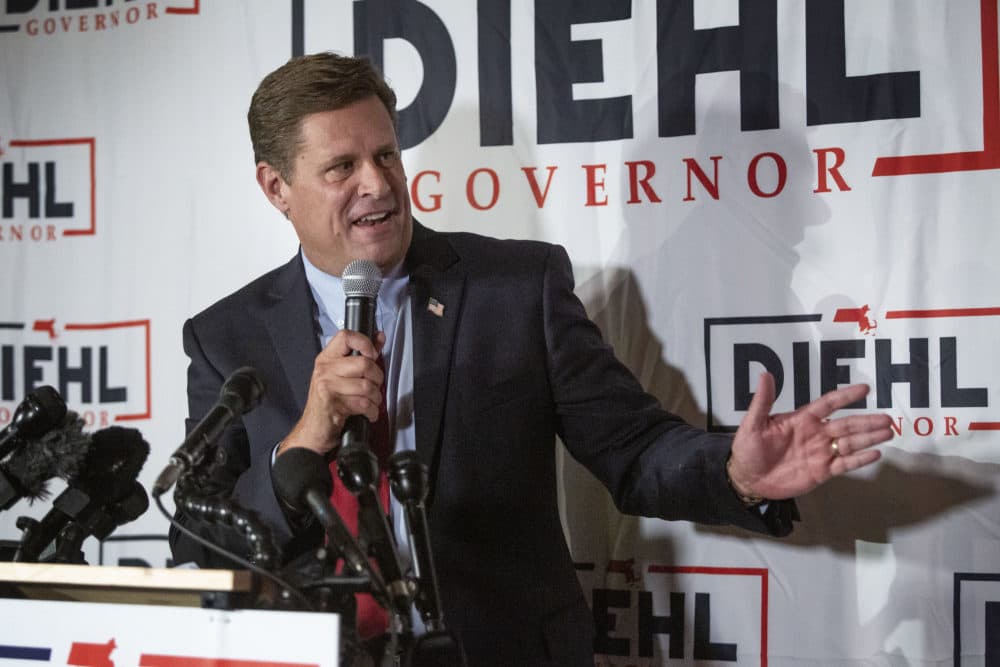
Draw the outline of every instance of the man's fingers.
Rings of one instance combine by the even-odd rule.
[[[306,436],[312,441],[322,442],[326,448],[332,446],[332,439],[339,435],[347,418],[352,415],[363,415],[372,421],[378,419],[381,402],[381,388],[384,382],[384,372],[377,362],[379,351],[385,341],[384,335],[378,336],[374,342],[359,332],[343,330],[335,335],[315,359],[308,398],[303,415],[296,430],[296,434]]]
[[[890,440],[894,437],[894,432],[889,428],[885,428],[855,433],[831,439],[830,446],[830,453],[835,456],[840,455],[842,456],[851,454],[858,451],[867,449]]]
[[[839,388],[824,394],[807,405],[804,409],[819,419],[825,419],[834,413],[864,398],[870,390],[869,386],[865,384],[856,384]]]
[[[747,411],[745,418],[752,429],[759,429],[765,426],[775,399],[775,388],[773,375],[766,372],[760,374],[758,385]]]
[[[830,437],[829,452],[830,472],[834,475],[842,474],[877,461],[881,455],[880,451],[870,448],[890,440],[895,436],[891,426],[892,420],[888,415],[858,415],[834,420],[828,423],[824,433]]]
[[[831,475],[839,475],[875,462],[881,458],[881,451],[874,449],[863,449],[848,455],[842,455],[834,457],[831,461],[830,466]]]
[[[374,342],[369,338],[359,332],[347,330],[341,330],[334,336],[320,353],[320,357],[340,357],[347,356],[355,352],[369,359],[377,359],[380,353],[379,351],[384,344],[385,340],[384,334],[379,334]]]
[[[856,415],[833,420],[826,424],[823,432],[831,441],[831,450],[835,454],[847,454],[854,451],[867,448],[892,439],[894,432],[891,425],[893,420],[887,415],[874,414],[870,415]],[[837,443],[836,449],[832,445],[833,441]]]
[[[380,387],[384,380],[384,372],[376,362],[369,358],[361,356],[349,356],[345,357],[318,358],[314,367],[314,376],[318,376],[318,379],[330,385],[331,389],[340,393],[344,391],[344,387],[340,383],[340,379],[364,379]]]
[[[379,414],[381,401],[380,395],[377,391],[374,398],[369,395],[351,395],[342,397],[341,401],[343,405],[343,418],[352,415],[362,415],[368,418],[372,422],[377,421]]]
[[[840,439],[854,434],[875,431],[891,431],[892,418],[883,414],[867,414],[865,415],[854,415],[829,421],[825,426],[824,430],[827,435],[834,439]]]

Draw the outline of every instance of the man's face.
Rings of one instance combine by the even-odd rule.
[[[301,122],[299,146],[294,159],[290,183],[275,175],[268,186],[263,179],[260,183],[274,204],[287,213],[310,262],[331,275],[341,275],[346,264],[356,259],[365,259],[377,264],[384,273],[403,261],[412,237],[412,220],[405,175],[391,117],[379,99],[373,96],[340,109],[307,115]]]

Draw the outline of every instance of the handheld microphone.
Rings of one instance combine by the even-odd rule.
[[[358,523],[368,540],[376,562],[385,581],[395,610],[403,623],[408,623],[407,609],[410,603],[410,592],[402,576],[402,570],[395,550],[391,527],[378,499],[379,462],[376,455],[370,448],[371,424],[364,415],[351,415],[346,419],[341,438],[341,447],[337,456],[337,474],[348,490],[357,497],[359,510]],[[377,331],[375,319],[377,298],[382,280],[381,270],[371,261],[358,259],[349,263],[345,268],[342,276],[345,295],[345,329],[359,332],[374,340]]]
[[[329,501],[332,488],[332,481],[328,467],[322,455],[309,449],[297,447],[289,449],[277,457],[272,468],[272,480],[277,496],[295,512],[303,512],[307,510],[313,514],[324,528],[330,545],[339,550],[349,568],[358,576],[366,576],[371,581],[373,592],[385,605],[388,601],[384,580],[378,572],[373,569],[359,544]]]
[[[375,323],[377,296],[381,286],[382,276],[378,267],[370,261],[358,259],[351,262],[346,266],[342,275],[342,282],[345,295],[345,320],[344,329],[361,333],[373,341],[378,331]],[[342,449],[356,446],[367,447],[370,443],[370,422],[362,415],[351,415],[346,419],[341,438]],[[375,477],[378,474],[376,461]],[[353,350],[352,355],[359,354]]]
[[[58,426],[64,421],[67,411],[66,403],[53,387],[46,385],[37,388],[25,396],[16,409],[10,422],[0,433],[0,460],[25,439],[37,437]]]
[[[114,506],[125,501],[135,493],[134,484],[149,453],[149,446],[136,429],[110,427],[92,434],[87,453],[78,472],[67,480],[68,486],[53,502],[53,508],[39,521],[23,517],[19,518],[18,525],[24,532],[20,545],[14,557],[15,562],[36,562],[42,553],[72,521],[89,533],[107,525],[107,518],[101,515],[109,505]],[[105,538],[115,526],[102,530]]]
[[[379,268],[371,261],[360,259],[348,263],[343,272],[342,280],[345,297],[345,329],[357,331],[371,338],[377,333],[375,325],[376,303],[383,277]]]
[[[89,450],[90,437],[82,433],[84,422],[75,412],[65,412],[60,426],[47,432],[41,437],[24,441],[0,466],[0,511],[8,509],[21,499],[26,497],[33,500],[45,497],[47,480],[55,477],[67,479],[77,473]]]
[[[232,373],[222,386],[218,401],[187,436],[171,457],[167,465],[153,484],[152,495],[158,497],[172,486],[184,471],[188,471],[200,464],[208,449],[232,421],[257,406],[264,394],[264,386],[255,369],[248,367],[241,367]]]
[[[443,616],[432,552],[424,502],[428,492],[428,470],[415,451],[399,451],[390,458],[389,478],[393,494],[404,507],[406,523],[415,578],[418,586],[414,602],[428,631],[433,632],[444,630]]]

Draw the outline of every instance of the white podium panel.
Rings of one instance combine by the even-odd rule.
[[[22,667],[47,664],[105,667],[338,667],[339,616],[335,614],[253,610],[221,610],[180,607],[7,599],[0,600],[0,666]]]

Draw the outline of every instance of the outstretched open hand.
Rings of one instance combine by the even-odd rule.
[[[774,500],[790,498],[806,493],[833,477],[875,462],[880,458],[880,452],[872,447],[892,438],[891,417],[883,414],[851,415],[830,420],[832,413],[863,398],[870,388],[863,384],[849,385],[829,392],[793,412],[770,415],[775,398],[774,378],[768,373],[763,373],[756,392],[734,438],[729,466],[730,480],[741,495],[761,497]]]

